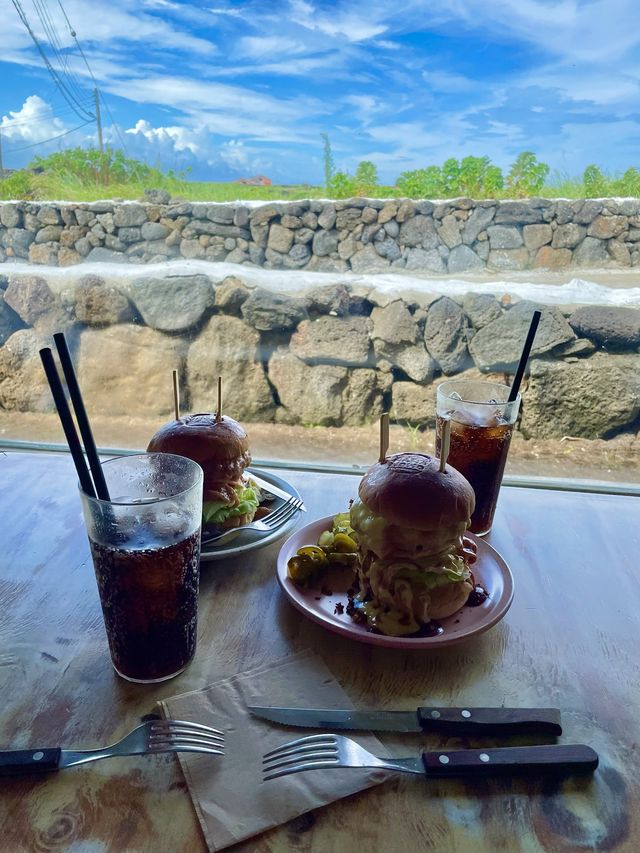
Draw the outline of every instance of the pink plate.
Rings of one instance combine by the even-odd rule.
[[[279,553],[277,563],[278,582],[291,603],[306,616],[331,631],[368,644],[405,649],[422,649],[439,648],[455,644],[486,631],[504,617],[513,599],[514,581],[510,570],[503,558],[486,542],[472,534],[466,534],[477,544],[478,558],[473,567],[474,579],[489,592],[489,598],[478,607],[464,607],[454,615],[440,621],[445,633],[432,637],[396,637],[373,633],[364,626],[353,621],[346,611],[348,589],[353,576],[351,571],[333,576],[325,588],[324,594],[318,589],[298,587],[287,577],[287,562],[303,546],[316,543],[321,532],[331,529],[333,515],[313,522],[299,529],[286,540]],[[336,613],[336,604],[343,604],[344,613]]]

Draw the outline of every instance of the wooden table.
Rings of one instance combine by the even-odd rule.
[[[202,565],[197,658],[185,674],[158,686],[131,685],[116,676],[111,667],[71,461],[63,455],[0,453],[0,744],[9,746],[98,745],[115,740],[151,711],[156,699],[207,685],[216,679],[310,647],[319,652],[357,705],[414,708],[425,699],[435,704],[560,706],[565,729],[562,741],[590,743],[602,758],[595,776],[556,783],[531,780],[433,783],[407,775],[305,816],[233,849],[245,851],[419,851],[554,851],[603,850],[630,853],[640,851],[640,565],[640,502],[638,498],[505,488],[490,541],[510,564],[517,584],[514,604],[501,624],[471,642],[438,651],[405,653],[358,644],[327,632],[296,612],[281,596],[273,573],[278,544],[241,558]],[[200,851],[206,849],[185,784],[174,756],[102,762],[51,776],[3,779],[0,791],[0,849],[4,851]],[[350,476],[287,472],[285,476],[303,492],[309,511],[306,520],[344,509],[359,480]],[[400,754],[413,754],[419,746],[465,746],[463,739],[381,735]]]

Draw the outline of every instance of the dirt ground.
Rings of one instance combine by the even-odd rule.
[[[640,435],[625,434],[606,441],[569,438],[542,440],[525,440],[519,435],[514,436],[506,472],[515,475],[554,477],[640,484]],[[255,461],[275,460],[290,463],[302,462],[329,465],[365,467],[376,461],[378,450],[378,425],[338,428],[290,426],[270,424],[246,424]],[[145,449],[150,438],[161,424],[140,418],[93,416],[92,423],[97,445],[107,448]],[[64,437],[56,415],[0,411],[0,443],[11,440],[64,444]],[[423,431],[392,425],[390,433],[390,452],[409,450],[432,452],[434,447],[434,430]]]

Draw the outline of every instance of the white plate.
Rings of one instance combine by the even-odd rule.
[[[250,531],[244,531],[240,527],[240,533],[229,542],[219,547],[203,546],[201,553],[201,560],[206,561],[219,560],[261,548],[282,538],[295,527],[299,520],[300,513],[296,512],[286,523],[272,532]],[[246,471],[250,476],[253,471],[265,481],[285,491],[296,498],[302,499],[296,488],[274,473],[250,468]],[[277,497],[267,505],[275,510],[284,503],[283,498]]]
[[[347,591],[353,583],[353,571],[338,572],[331,582],[324,581],[320,586],[330,588],[330,593],[314,588],[297,586],[288,578],[287,563],[300,547],[316,543],[321,532],[331,529],[333,516],[329,516],[305,525],[290,536],[280,549],[277,562],[277,576],[280,586],[291,603],[304,615],[328,630],[368,644],[403,649],[433,649],[456,644],[480,634],[492,627],[504,617],[512,602],[514,585],[511,572],[505,561],[487,542],[469,533],[464,534],[477,544],[477,560],[472,567],[475,580],[489,592],[487,600],[477,607],[463,607],[450,617],[438,621],[445,630],[441,635],[422,637],[400,637],[371,633],[365,625],[353,621],[346,611],[348,600]]]

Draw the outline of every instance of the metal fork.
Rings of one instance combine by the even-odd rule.
[[[564,774],[594,771],[598,763],[598,755],[589,747],[581,744],[549,745],[521,747],[488,748],[480,750],[444,750],[437,752],[424,752],[417,757],[401,758],[380,758],[374,755],[349,738],[332,734],[318,734],[291,741],[265,754],[263,761],[263,781],[306,770],[352,767],[377,768],[422,775],[429,777],[486,776],[501,774],[544,773]]]
[[[221,545],[243,532],[255,530],[265,532],[271,532],[277,529],[287,522],[295,513],[301,511],[303,503],[300,499],[292,497],[263,519],[235,528],[226,531],[219,535],[202,540],[202,545]]]
[[[224,755],[224,733],[217,729],[201,724],[178,720],[151,720],[137,727],[114,744],[103,748],[87,750],[74,750],[55,748],[37,748],[0,751],[0,775],[13,775],[19,773],[53,771],[106,758],[169,752],[191,752],[218,755]]]

